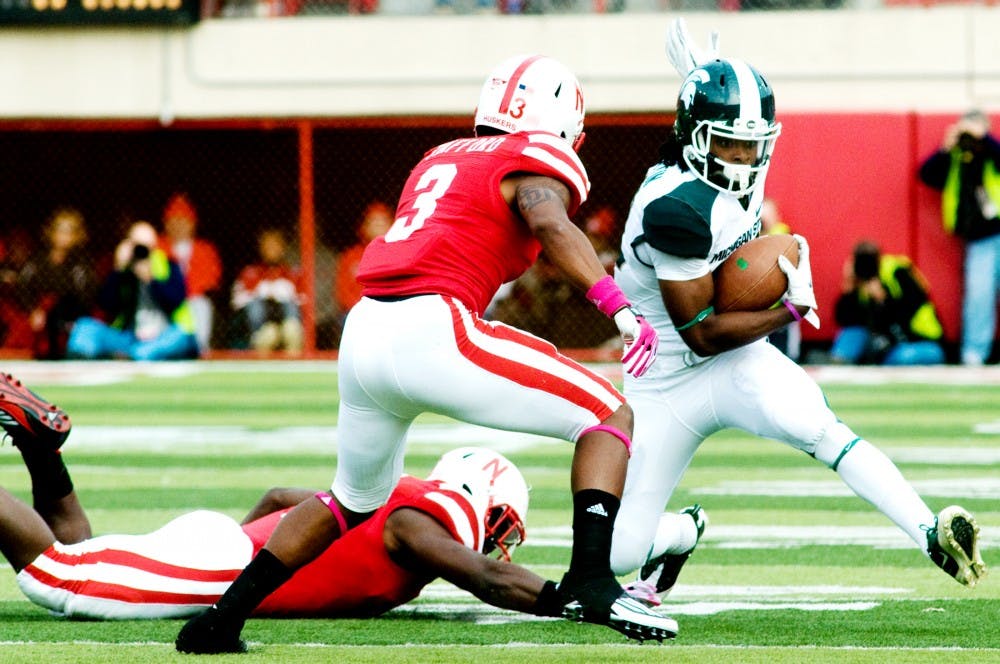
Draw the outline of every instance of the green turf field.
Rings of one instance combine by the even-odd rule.
[[[699,501],[710,515],[708,530],[663,610],[680,622],[680,635],[673,643],[635,645],[607,628],[522,616],[483,605],[445,583],[433,583],[417,601],[376,620],[253,620],[243,632],[252,647],[248,655],[207,658],[178,655],[171,646],[181,621],[96,623],[55,619],[22,598],[6,563],[0,577],[0,662],[150,662],[208,660],[291,662],[482,662],[492,658],[545,662],[1000,662],[1000,570],[970,591],[940,572],[880,513],[848,492],[836,475],[800,453],[741,433],[727,432],[705,442],[669,507],[673,510]],[[335,466],[336,380],[335,364],[193,363],[147,367],[109,363],[50,365],[11,362],[4,366],[72,414],[75,430],[63,450],[96,533],[147,531],[192,508],[211,508],[241,518],[263,490],[276,484],[326,488]],[[817,374],[832,406],[848,424],[888,453],[934,510],[958,502],[975,513],[982,528],[986,564],[1000,567],[1000,375],[987,369],[971,375],[958,368],[921,374],[870,371]],[[559,441],[499,433],[429,417],[420,420],[411,435],[407,471],[424,475],[440,453],[459,443],[492,445],[517,462],[532,487],[527,541],[514,558],[550,578],[558,579],[568,562],[571,533],[568,475],[572,446]],[[0,485],[27,498],[28,480],[18,453],[7,444],[0,448]]]

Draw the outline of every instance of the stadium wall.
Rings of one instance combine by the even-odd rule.
[[[176,118],[328,116],[465,113],[485,70],[514,51],[544,51],[569,63],[585,85],[590,111],[623,112],[660,110],[671,106],[678,80],[663,55],[663,36],[671,14],[613,14],[484,17],[480,16],[355,16],[265,19],[212,19],[188,28],[80,28],[6,29],[0,42],[0,90],[0,117],[144,117],[168,122]],[[749,58],[773,80],[782,111],[870,111],[951,110],[973,104],[994,105],[1000,102],[1000,10],[993,7],[952,7],[790,12],[689,13],[690,30],[703,41],[713,26],[721,30],[723,51]]]

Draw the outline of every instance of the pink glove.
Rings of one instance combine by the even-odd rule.
[[[658,336],[654,328],[640,315],[631,308],[628,301],[610,275],[600,280],[589,289],[586,295],[598,308],[603,313],[614,321],[623,339],[624,348],[622,361],[626,372],[636,377],[642,376],[655,359],[658,346]]]
[[[622,309],[614,315],[613,319],[619,329],[625,343],[622,361],[626,372],[635,377],[641,377],[653,363],[657,352],[659,340],[655,329],[639,314],[629,307]]]

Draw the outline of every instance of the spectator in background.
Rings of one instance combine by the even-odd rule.
[[[834,363],[902,365],[931,365],[944,363],[944,353],[940,343],[942,328],[928,294],[927,284],[923,276],[907,257],[898,255],[882,255],[878,246],[869,240],[856,244],[852,259],[845,262],[842,291],[835,308],[836,323],[842,328],[835,337],[831,350],[831,359]]]
[[[77,320],[71,331],[67,346],[67,355],[72,358],[89,359],[117,358],[139,360],[165,360],[198,357],[198,346],[194,331],[194,320],[187,300],[183,275],[180,268],[159,246],[155,228],[147,222],[141,221],[131,225],[126,236],[117,246],[114,256],[114,268],[101,287],[98,296],[98,304],[111,324],[93,317],[83,317]]]
[[[258,234],[259,262],[243,267],[232,288],[232,306],[237,315],[236,320],[241,331],[234,336],[243,340],[244,348],[248,345],[258,351],[284,350],[294,352],[301,352],[303,344],[303,329],[299,305],[303,299],[300,271],[292,266],[288,259],[288,245],[284,234],[279,228],[267,228]]]
[[[964,276],[961,340],[961,362],[966,365],[982,365],[989,359],[996,332],[997,300],[1000,295],[1000,214],[1000,142],[990,134],[990,119],[980,110],[970,110],[946,130],[941,147],[924,161],[919,171],[919,177],[925,184],[942,192],[941,213],[945,231],[965,241]]]
[[[368,204],[364,210],[356,231],[358,242],[341,252],[337,260],[334,288],[335,299],[342,320],[361,297],[362,287],[357,278],[358,267],[365,249],[372,240],[385,234],[394,221],[393,210],[384,202],[376,200]]]
[[[608,274],[613,274],[615,263],[619,255],[619,244],[618,240],[620,236],[618,215],[611,206],[605,205],[597,208],[585,218],[583,226],[584,231]]]
[[[795,361],[799,360],[801,348],[801,332],[799,321],[793,321],[786,326],[771,333],[768,337],[769,341],[791,359]],[[770,198],[765,198],[762,204],[760,215],[762,235],[783,234],[791,234],[791,228],[783,219],[776,202]]]
[[[515,281],[504,285],[497,293],[486,313],[486,317],[517,327],[544,338],[560,348],[569,349],[598,348],[612,352],[622,348],[621,338],[614,323],[600,312],[572,282],[543,255]],[[618,215],[611,206],[603,205],[584,217],[581,227],[607,273],[612,275],[618,254]]]
[[[188,302],[193,315],[199,352],[207,350],[210,346],[214,315],[213,295],[220,289],[222,274],[222,263],[215,245],[211,242],[196,235],[198,219],[196,210],[186,194],[176,193],[168,200],[163,213],[164,236],[160,239],[160,246],[180,267],[186,282]]]
[[[22,309],[27,312],[33,338],[33,356],[38,359],[60,359],[65,357],[66,345],[70,329],[79,317],[92,313],[97,287],[97,278],[92,259],[84,250],[88,237],[84,217],[78,209],[71,207],[58,207],[49,217],[43,229],[44,246],[33,254],[23,266],[18,276],[17,297]]]
[[[17,296],[17,284],[20,272],[33,252],[35,245],[35,238],[22,226],[4,227],[0,235],[0,347],[12,349],[30,349],[32,345],[32,335],[27,312],[20,306]]]

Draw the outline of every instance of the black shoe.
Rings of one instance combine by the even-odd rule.
[[[988,571],[979,551],[979,527],[972,515],[959,506],[949,506],[941,511],[935,521],[935,526],[927,530],[928,544],[928,553],[932,561],[963,585],[974,587]]]
[[[672,639],[678,634],[678,626],[675,620],[656,613],[626,594],[616,579],[611,575],[577,582],[567,573],[560,584],[560,591],[571,600],[563,609],[563,617],[570,620],[605,625],[623,634],[627,637],[639,641]]]
[[[197,654],[242,653],[247,651],[246,643],[240,638],[243,622],[234,623],[224,617],[214,606],[203,613],[190,619],[182,628],[177,637],[175,643],[176,648],[179,652]]]
[[[40,447],[54,451],[60,448],[70,433],[71,423],[67,414],[59,408],[43,399],[23,385],[19,380],[9,374],[0,373],[0,426],[11,436],[14,445],[22,449],[28,446]]]

